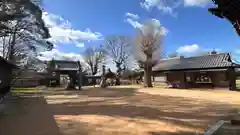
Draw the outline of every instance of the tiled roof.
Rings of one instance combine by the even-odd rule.
[[[228,53],[223,53],[219,54],[216,54],[200,56],[195,57],[181,58],[166,60],[160,61],[157,65],[153,67],[153,71],[165,71],[178,70],[182,70],[186,69],[190,70],[199,69],[206,69],[223,68],[227,68],[233,66],[237,66],[237,64],[233,63],[231,60],[230,54]]]
[[[55,60],[56,65],[58,70],[78,70],[78,65],[76,61],[67,61],[59,60]]]

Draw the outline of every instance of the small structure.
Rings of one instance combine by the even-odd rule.
[[[56,80],[58,86],[59,84],[60,86],[60,75],[68,75],[70,80],[70,85],[72,86],[68,86],[70,90],[71,89],[74,89],[76,84],[80,87],[78,88],[81,89],[81,86],[84,86],[92,84],[89,82],[94,82],[89,80],[94,80],[99,79],[102,77],[100,76],[91,76],[86,74],[81,71],[82,66],[80,62],[78,61],[74,61],[58,60],[54,60],[54,67],[51,67],[47,68],[48,73],[52,74],[54,77],[53,81],[54,80]]]
[[[229,53],[225,53],[217,54],[214,52],[209,55],[205,55],[201,56],[184,58],[183,57],[174,59],[166,60],[164,60],[154,67],[153,68],[153,75],[156,76],[163,76],[167,79],[164,80],[169,84],[176,87],[181,88],[189,88],[210,87],[212,88],[217,87],[221,87],[228,88],[231,90],[235,90],[236,88],[236,77],[235,68],[240,66],[232,62],[231,58]]]
[[[50,66],[52,67],[47,67],[47,69],[48,73],[52,75],[53,77],[54,78],[50,81],[55,81],[56,83],[54,84],[59,85],[60,85],[60,75],[63,74],[68,75],[70,79],[70,85],[68,87],[72,89],[75,88],[76,80],[78,80],[77,74],[79,70],[80,67],[79,66],[77,61],[73,61],[59,60],[54,60],[49,62],[53,62],[55,63]]]
[[[10,63],[4,59],[5,58],[0,57],[0,95],[4,94],[10,90],[11,83],[12,79],[12,70],[17,68],[17,66],[13,64]]]

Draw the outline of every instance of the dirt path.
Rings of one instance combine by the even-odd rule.
[[[183,91],[158,91],[154,89],[150,92],[145,89],[123,88],[109,88],[107,89],[94,88],[81,91],[51,91],[42,93],[44,97],[34,97],[25,99],[19,104],[14,104],[14,109],[10,109],[9,113],[3,117],[0,118],[0,135],[124,135],[196,135],[196,133],[202,133],[209,125],[213,124],[218,120],[226,117],[233,108],[233,105],[228,102],[224,102],[225,100],[221,100],[222,96],[218,96],[213,99],[209,98],[210,94],[207,92],[194,93],[190,91],[183,94]],[[194,94],[204,98],[193,98]],[[231,95],[229,92],[226,97]]]

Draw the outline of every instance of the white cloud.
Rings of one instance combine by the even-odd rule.
[[[124,15],[127,17],[134,19],[139,19],[139,16],[136,14],[130,13],[128,12]]]
[[[139,22],[130,18],[126,18],[128,19],[125,19],[125,21],[135,28],[138,28],[142,27],[142,24]]]
[[[53,58],[57,60],[68,60],[70,59],[74,61],[80,60],[78,61],[83,61],[83,59],[81,55],[80,54],[72,53],[68,53],[62,52],[57,49],[52,49],[54,50],[42,52],[41,55],[40,57],[39,55],[39,59],[45,61],[43,60],[47,60],[47,61],[52,59]]]
[[[65,20],[60,16],[53,14],[45,12],[43,15],[43,19],[48,27],[49,27],[49,30],[52,37],[49,40],[53,42],[53,43],[72,44],[77,44],[82,42],[83,41],[99,40],[102,38],[102,34],[98,32],[93,32],[88,28],[82,31],[73,28],[71,23],[67,20]]]
[[[63,60],[76,61],[80,61],[83,67],[83,68],[87,69],[89,67],[87,63],[84,60],[82,56],[82,55],[76,53],[70,52],[72,53],[67,53],[60,51],[57,49],[52,49],[54,50],[42,52],[40,57],[39,55],[38,58],[43,61],[48,61],[54,58],[56,60]]]
[[[168,0],[144,0],[144,1],[140,3],[141,7],[147,9],[145,10],[149,10],[153,8],[156,8],[161,11],[165,13],[168,13],[174,15],[173,10],[174,8],[178,7],[180,3],[178,2],[180,1]]]
[[[54,43],[54,49],[50,51],[41,52],[40,54],[41,54],[38,58],[43,61],[47,60],[47,61],[52,59],[53,58],[57,60],[63,60],[80,61],[86,65],[87,65],[84,61],[82,57],[82,55],[72,52],[68,53],[60,51],[59,52],[60,45],[55,45],[58,44],[72,44],[76,46],[77,47],[84,47],[84,41],[88,41],[101,40],[102,36],[102,34],[98,32],[93,32],[88,28],[82,31],[83,30],[74,29],[69,21],[64,19],[60,16],[53,14],[45,12],[43,15],[43,19],[49,29],[51,36],[50,41]]]
[[[138,19],[134,19],[130,17],[129,17],[125,19],[125,22],[129,23],[132,27],[136,28],[140,28],[144,25],[140,23]],[[155,24],[157,27],[161,27],[162,31],[162,35],[166,35],[168,32],[168,30],[164,27],[162,26],[159,20],[155,19],[151,19]]]
[[[152,19],[153,23],[154,22],[157,27],[161,27],[162,31],[162,35],[167,35],[168,31],[168,29],[162,26],[159,20],[155,19]]]
[[[77,43],[76,46],[77,47],[81,48],[84,47],[84,43]]]
[[[203,7],[213,2],[211,1],[213,0],[184,0],[184,6],[198,6]]]
[[[170,14],[174,16],[176,16],[176,13],[174,13],[174,9],[175,9],[181,6],[182,5],[184,5],[186,7],[194,6],[203,7],[207,5],[212,3],[212,0],[142,0],[142,2],[140,2],[140,6],[145,9],[149,11],[150,10],[154,8],[155,8],[164,13],[166,13]]]
[[[223,52],[222,49],[216,48],[205,48],[201,47],[197,44],[191,44],[193,45],[189,45],[181,46],[179,47],[176,52],[181,55],[187,55],[185,56],[190,55],[190,56],[195,55],[193,56],[207,54],[213,51],[216,51],[220,53]]]
[[[193,53],[197,52],[200,48],[201,47],[197,44],[192,44],[194,45],[188,45],[182,46],[177,49],[177,53],[182,53],[180,54],[187,53]]]

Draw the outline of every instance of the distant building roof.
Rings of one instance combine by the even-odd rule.
[[[77,61],[73,61],[59,60],[55,60],[56,65],[56,69],[58,70],[73,71],[78,71],[79,68],[78,65]]]
[[[235,66],[234,67],[238,66],[238,65],[232,62],[231,58],[229,53],[219,53],[221,54],[217,54],[198,56],[194,57],[182,58],[166,60],[160,61],[157,65],[153,67],[153,71],[166,71],[183,70],[206,69],[225,68],[231,67]]]

